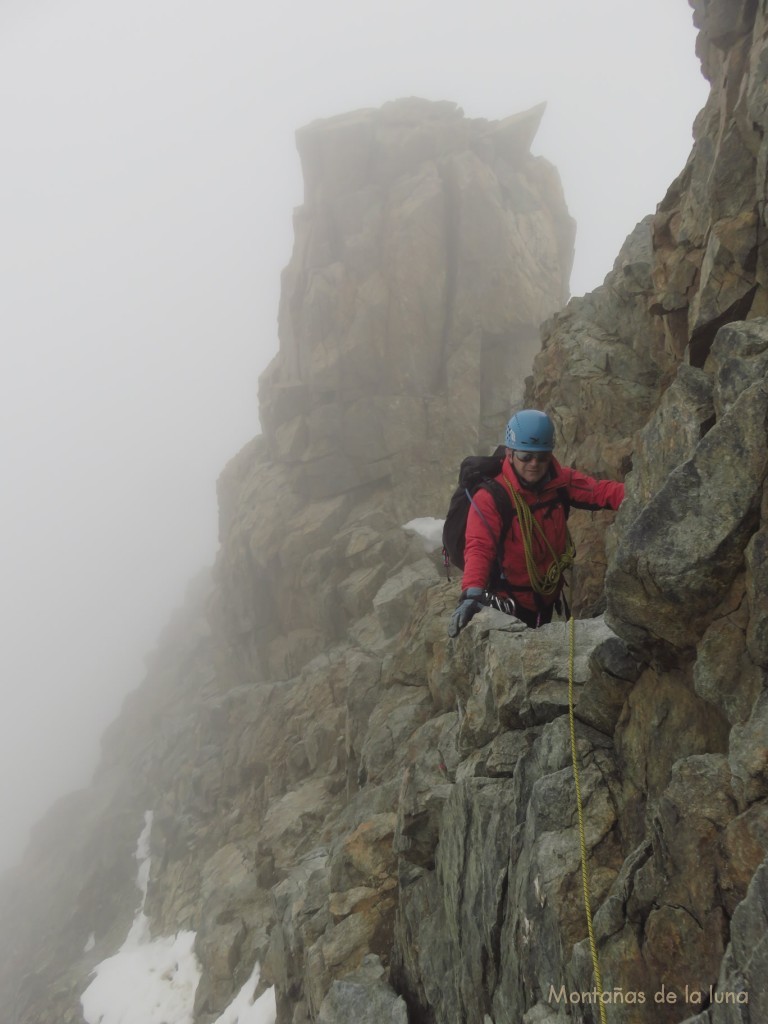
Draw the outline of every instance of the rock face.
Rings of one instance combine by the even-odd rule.
[[[513,393],[520,394],[538,344],[538,325],[566,301],[574,233],[554,168],[528,152],[544,108],[494,122],[466,119],[453,104],[411,99],[313,124],[297,133],[306,186],[304,205],[295,213],[295,252],[284,274],[279,318],[281,351],[261,379],[261,415],[265,434],[230,465],[221,479],[222,532],[220,628],[245,660],[240,678],[285,678],[344,635],[351,621],[365,613],[390,569],[411,559],[401,525],[430,508],[441,515],[463,455],[501,440]]]
[[[711,99],[697,121],[691,159],[656,211],[634,229],[602,287],[562,308],[572,235],[552,169],[528,154],[539,111],[496,124],[465,120],[453,106],[411,100],[313,125],[298,135],[308,194],[296,218],[296,250],[283,284],[280,355],[261,381],[265,432],[227,465],[220,482],[221,550],[212,578],[199,581],[150,661],[147,679],[109,732],[94,788],[64,801],[40,825],[24,865],[0,887],[0,989],[5,1016],[13,1024],[75,1024],[89,971],[118,947],[136,910],[130,858],[146,809],[155,811],[146,910],[155,935],[193,929],[202,975],[195,995],[194,1024],[213,1024],[259,961],[262,986],[275,985],[279,1023],[507,1024],[601,1019],[584,908],[582,833],[604,1000],[610,1024],[763,1024],[768,1010],[768,602],[768,413],[763,184],[765,3],[693,3]],[[535,630],[487,609],[453,642],[445,629],[460,586],[402,525],[412,517],[443,515],[460,455],[497,440],[535,322],[545,321],[524,399],[553,413],[562,461],[598,474],[626,477],[627,497],[618,515],[573,513],[581,560],[573,586],[580,619]],[[575,750],[583,811],[580,829],[572,763]]]

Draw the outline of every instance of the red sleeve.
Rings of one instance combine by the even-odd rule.
[[[462,589],[473,587],[485,588],[489,581],[492,567],[497,555],[498,539],[501,533],[502,521],[492,495],[486,490],[481,488],[473,496],[473,502],[470,506],[465,535],[465,564],[462,582]]]
[[[590,510],[607,509],[617,510],[624,499],[624,483],[610,480],[596,480],[576,470],[569,470],[570,477],[568,487],[569,496],[573,507]]]

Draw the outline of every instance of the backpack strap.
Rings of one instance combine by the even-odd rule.
[[[569,492],[567,487],[562,486],[557,489],[557,493],[560,499],[560,503],[562,504],[566,521],[568,520],[571,509],[571,504]]]
[[[531,505],[532,512],[544,508],[554,508],[560,506],[563,508],[566,522],[570,514],[571,508],[571,503],[569,493],[567,487],[563,486],[558,488],[555,495],[545,500],[536,502]]]

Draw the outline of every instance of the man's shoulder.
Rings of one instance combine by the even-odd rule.
[[[483,507],[487,507],[491,505],[498,505],[500,499],[504,499],[508,493],[504,484],[502,473],[494,477],[487,480],[480,484],[473,496],[474,500]]]
[[[503,474],[499,474],[495,478],[489,479],[479,486],[473,495],[472,500],[476,510],[485,515],[497,515],[502,522],[508,521],[513,513],[513,501],[508,489],[504,482]]]

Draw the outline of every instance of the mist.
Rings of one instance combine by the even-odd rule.
[[[0,321],[3,496],[0,527],[3,549],[0,756],[0,869],[20,859],[31,825],[59,795],[87,784],[98,761],[100,734],[143,675],[143,661],[192,577],[214,559],[217,545],[215,480],[228,459],[258,431],[257,378],[276,351],[279,278],[292,246],[292,211],[303,199],[294,131],[312,120],[410,95],[456,101],[469,117],[502,118],[547,100],[547,110],[533,150],[558,166],[570,212],[579,223],[571,291],[578,295],[599,286],[634,223],[653,210],[688,157],[693,119],[708,94],[694,52],[695,34],[686,0],[596,0],[585,6],[561,0],[479,0],[471,6],[444,0],[258,4],[244,0],[107,3],[96,0],[6,0],[0,12]]]

